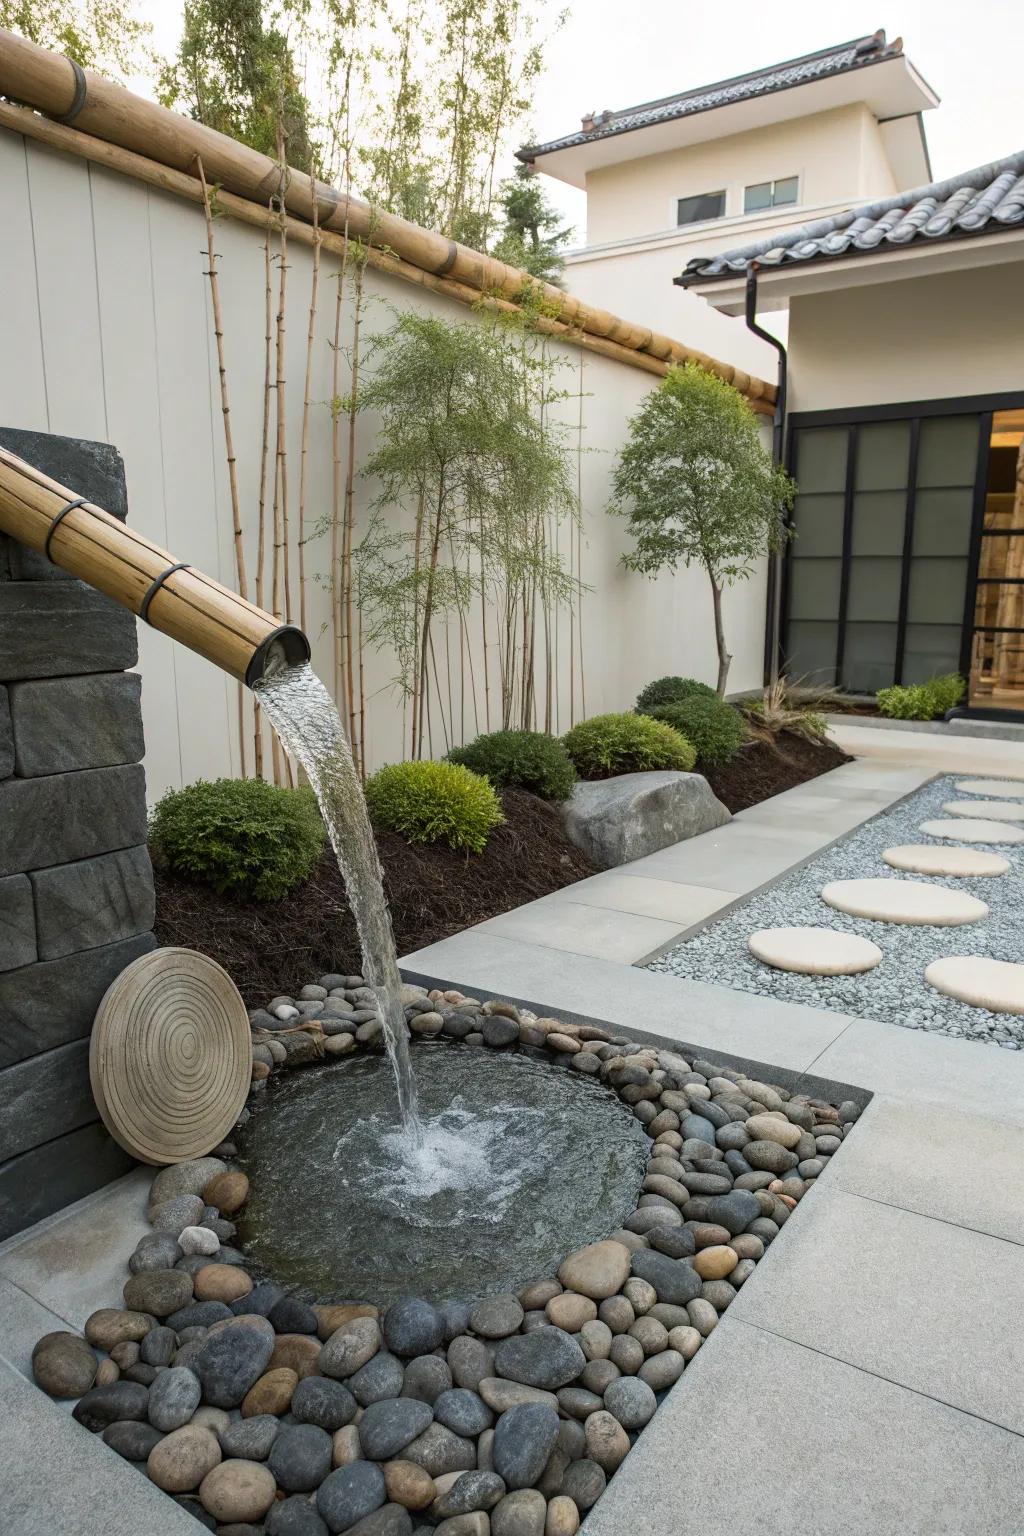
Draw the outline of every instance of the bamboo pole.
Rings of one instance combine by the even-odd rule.
[[[317,182],[318,223],[327,249],[352,237],[370,244],[367,261],[376,269],[474,307],[519,314],[521,299],[540,288],[545,310],[530,321],[539,331],[662,377],[670,365],[692,361],[736,387],[760,413],[773,414],[775,386],[672,339],[588,305],[550,285],[537,285],[530,276]],[[208,176],[220,185],[219,205],[234,217],[263,229],[267,218],[265,205],[279,178],[278,162],[87,72],[87,103],[71,128],[7,102],[0,102],[0,124],[24,135],[199,203],[202,192],[191,170],[196,155],[201,153]],[[41,111],[63,115],[71,105],[76,81],[68,61],[0,29],[0,94],[10,95]],[[313,183],[303,174],[292,170],[285,200],[289,236],[313,244]]]
[[[307,494],[307,467],[313,367],[319,281],[321,242],[318,225],[314,219],[314,240],[303,405],[300,459],[298,565],[300,627],[306,631],[306,590],[305,547],[307,540],[305,521]]]
[[[197,570],[179,565],[176,558],[92,503],[79,501],[75,491],[60,484],[14,454],[0,448],[0,529],[139,615],[144,614],[150,624],[251,686],[262,673],[268,647],[277,641],[288,661],[309,660],[309,643],[297,628],[278,625],[274,618]]]

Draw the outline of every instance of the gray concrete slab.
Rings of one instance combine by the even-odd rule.
[[[876,1096],[827,1172],[829,1182],[849,1192],[1024,1245],[1024,1125],[965,1112],[956,1105],[938,1106]]]
[[[729,1536],[748,1531],[774,1536],[801,1536],[821,1532],[855,1536],[1007,1536],[1020,1529],[1020,1490],[1024,1476],[1024,1439],[893,1384],[735,1320],[732,1311],[696,1356],[581,1529],[585,1536]]]
[[[31,1354],[36,1342],[47,1333],[68,1330],[67,1321],[42,1305],[35,1297],[6,1279],[0,1278],[0,1317],[3,1321],[0,1333],[0,1358],[31,1381]]]
[[[850,1194],[825,1180],[799,1206],[798,1219],[787,1223],[749,1284],[742,1289],[730,1309],[730,1315],[1024,1435],[1024,1332],[1020,1329],[1021,1297],[1024,1293],[1024,1247]]]
[[[654,879],[635,872],[634,865],[628,864],[619,869],[607,871],[577,883],[572,888],[573,899],[587,906],[606,907],[617,911],[661,919],[675,924],[678,931],[690,926],[735,900],[735,893],[704,886],[691,886],[682,881]]]
[[[666,849],[635,862],[640,873],[655,878],[677,878],[688,883],[743,894],[775,878],[792,865],[794,859],[806,856],[822,845],[821,840],[795,829],[791,837],[762,835],[761,830],[731,823],[727,827]]]
[[[6,1536],[194,1536],[199,1527],[190,1515],[125,1461],[8,1366],[0,1363],[0,1416],[4,1434],[3,1453],[0,1457],[0,1527]]]
[[[87,1317],[99,1307],[118,1305],[127,1275],[127,1259],[139,1238],[151,1230],[145,1216],[146,1197],[153,1173],[140,1169],[0,1245],[0,1275],[29,1293],[73,1328],[81,1331]]]
[[[478,925],[471,932],[506,937],[584,956],[595,956],[629,965],[672,943],[682,929],[680,923],[580,903],[552,896],[520,907]]]

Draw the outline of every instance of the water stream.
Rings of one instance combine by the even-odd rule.
[[[328,691],[308,662],[266,675],[252,689],[288,752],[301,762],[318,801],[343,878],[360,940],[364,980],[377,994],[385,1041],[395,1078],[404,1137],[411,1153],[423,1146],[423,1130],[418,1111],[416,1085],[409,1054],[409,1037],[401,995],[402,985],[391,922],[383,888],[381,868],[360,782],[341,720]]]

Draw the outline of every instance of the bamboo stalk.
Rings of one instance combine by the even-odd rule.
[[[306,594],[305,547],[307,540],[305,528],[309,434],[313,364],[320,266],[321,240],[314,206],[314,235],[312,273],[304,389],[300,465],[298,565],[300,620],[300,628],[306,630]]]
[[[417,265],[421,236],[428,242],[444,240],[400,219],[398,223],[414,234],[398,243],[387,234],[395,218],[372,210],[320,184],[318,207],[332,209],[333,216],[319,225],[325,248],[338,250],[350,234],[363,239],[375,224],[375,240],[366,257],[375,269],[449,297],[468,306],[503,313],[521,313],[516,297],[524,292],[524,274],[462,248],[463,256],[449,266],[449,241],[435,264]],[[738,388],[757,412],[772,415],[776,386],[674,340],[632,325],[554,288],[557,317],[542,314],[530,319],[536,329],[579,347],[662,377],[672,363],[695,362]],[[206,137],[231,146],[246,158],[256,153],[210,130],[169,113],[176,137],[180,127],[198,130],[202,142],[189,140],[189,154],[180,167],[173,160],[162,161],[151,143],[110,142],[82,112],[82,129],[93,126],[93,133],[62,125],[6,102],[0,102],[0,123],[18,133],[193,201],[201,202],[201,188],[188,170],[196,153],[203,153],[208,175],[212,166]],[[265,204],[272,179],[257,192],[239,193],[217,165],[211,172],[222,186],[218,201],[225,213],[263,229],[267,219]],[[295,217],[294,200],[290,195],[289,237],[313,244],[311,195],[304,218]],[[14,75],[23,79],[23,68],[8,72],[5,53],[10,35],[0,30],[0,94]],[[350,213],[363,209],[347,233],[340,233],[337,212],[341,205]],[[514,283],[485,282],[485,269],[493,265],[514,276]],[[71,91],[51,82],[47,97],[54,103],[70,103]],[[10,94],[31,99],[12,85]],[[309,181],[294,172],[291,183]],[[129,93],[113,87],[122,98]]]
[[[364,263],[360,260],[356,265],[351,363],[351,384],[348,409],[348,450],[344,499],[343,542],[342,554],[346,676],[346,699],[348,712],[350,741],[354,742],[356,717],[354,684],[352,568],[355,510],[354,502],[356,425],[358,405],[360,327],[362,310]]]

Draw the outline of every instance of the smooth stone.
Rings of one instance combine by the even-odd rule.
[[[600,1465],[589,1456],[573,1461],[563,1477],[561,1491],[563,1495],[570,1498],[581,1512],[585,1513],[591,1509],[604,1492],[607,1484],[607,1477]]]
[[[177,1236],[185,1227],[201,1224],[205,1210],[205,1204],[198,1195],[181,1194],[150,1208],[149,1221],[155,1232]]]
[[[607,1359],[613,1336],[611,1328],[604,1322],[597,1319],[591,1319],[584,1323],[579,1332],[579,1341],[588,1362],[598,1359]]]
[[[267,1458],[267,1464],[279,1487],[290,1493],[310,1492],[322,1483],[331,1469],[333,1446],[331,1436],[317,1426],[309,1424],[284,1424],[275,1438]]]
[[[513,1406],[528,1402],[538,1402],[557,1408],[557,1398],[553,1393],[504,1379],[493,1377],[483,1377],[478,1384],[478,1390],[485,1403],[496,1413],[503,1413]]]
[[[318,1340],[308,1335],[277,1335],[274,1342],[274,1350],[270,1363],[271,1368],[287,1367],[295,1371],[300,1380],[310,1375],[323,1374],[320,1365],[321,1349]]]
[[[209,1338],[196,1356],[194,1368],[202,1384],[204,1399],[215,1407],[228,1408],[239,1406],[249,1390],[264,1372],[274,1351],[274,1343],[261,1332],[248,1327],[232,1326]]]
[[[265,1528],[266,1536],[329,1536],[328,1527],[308,1498],[302,1495],[292,1495],[281,1502],[273,1504],[266,1518]]]
[[[685,1225],[667,1228],[657,1228],[650,1233],[650,1246],[657,1251],[663,1253],[672,1258],[683,1258],[692,1256],[695,1250],[695,1241],[692,1233]]]
[[[774,1141],[763,1140],[749,1143],[744,1150],[747,1160],[757,1171],[766,1171],[780,1176],[797,1165],[799,1160],[795,1154]]]
[[[212,1263],[199,1270],[194,1279],[194,1294],[199,1301],[218,1301],[228,1304],[235,1302],[249,1294],[253,1288],[252,1280],[244,1270],[233,1264],[221,1263]]]
[[[630,1274],[630,1251],[618,1242],[606,1240],[590,1245],[569,1255],[563,1262],[558,1271],[558,1279],[566,1289],[597,1301],[604,1300],[618,1293]]]
[[[619,1369],[610,1358],[603,1358],[589,1361],[580,1378],[581,1384],[588,1390],[597,1394],[602,1395],[609,1382],[621,1374]]]
[[[579,1529],[579,1511],[571,1498],[560,1494],[549,1500],[543,1536],[575,1536]]]
[[[43,1336],[34,1346],[31,1357],[33,1375],[37,1384],[53,1398],[80,1398],[93,1386],[99,1364],[96,1354],[84,1338],[69,1332],[56,1331]]]
[[[424,1469],[410,1462],[400,1459],[391,1461],[384,1466],[383,1471],[388,1499],[408,1509],[417,1510],[423,1509],[433,1502],[435,1495],[435,1482]]]
[[[941,958],[928,965],[924,973],[925,981],[937,991],[965,1003],[994,1012],[1019,1015],[1024,1014],[1024,964],[1003,961],[987,957],[964,957]],[[818,1149],[824,1152],[833,1150],[821,1145],[823,1138],[818,1138]]]
[[[443,1343],[445,1330],[444,1318],[432,1304],[420,1298],[405,1298],[393,1304],[384,1315],[383,1336],[389,1350],[396,1355],[410,1357],[429,1353]]]
[[[434,1416],[432,1406],[415,1398],[395,1398],[375,1402],[366,1408],[359,1422],[359,1435],[364,1454],[370,1460],[385,1461],[397,1455],[432,1423]]]
[[[142,1421],[147,1419],[148,1407],[148,1389],[142,1384],[129,1381],[117,1381],[108,1385],[93,1387],[82,1396],[72,1411],[72,1417],[93,1432],[103,1431],[110,1424],[123,1420]]]
[[[246,1202],[249,1190],[249,1179],[243,1172],[236,1170],[227,1170],[215,1176],[204,1185],[201,1193],[206,1204],[216,1207],[224,1216],[230,1217],[236,1214]]]
[[[211,1429],[218,1435],[233,1422],[230,1414],[225,1410],[209,1405],[204,1404],[197,1409],[191,1421],[194,1426],[203,1426]]]
[[[702,1281],[712,1281],[725,1278],[735,1267],[739,1257],[731,1246],[711,1246],[700,1251],[692,1260],[693,1268]]]
[[[163,1438],[162,1434],[150,1425],[136,1421],[116,1421],[103,1430],[102,1437],[104,1443],[125,1459],[134,1462],[145,1462],[153,1449]]]
[[[380,1351],[347,1380],[347,1389],[359,1405],[366,1407],[374,1402],[402,1395],[405,1378],[405,1370],[401,1362],[394,1356],[385,1351]]]
[[[688,1113],[682,1118],[680,1124],[680,1133],[685,1141],[691,1139],[705,1142],[711,1146],[715,1146],[715,1132],[716,1128],[711,1121],[700,1115],[693,1113]]]
[[[357,1402],[348,1386],[330,1378],[317,1375],[311,1375],[297,1382],[291,1397],[290,1412],[299,1423],[311,1423],[331,1433],[352,1422],[358,1410]]]
[[[172,1269],[183,1256],[183,1251],[179,1244],[176,1236],[170,1233],[149,1233],[140,1239],[128,1262],[129,1271],[133,1274],[156,1269]]]
[[[667,1347],[667,1327],[653,1316],[653,1311],[638,1318],[629,1331],[629,1335],[640,1343],[646,1356],[652,1355]],[[675,1313],[682,1309],[675,1307],[671,1310]]]
[[[547,1505],[544,1495],[534,1488],[523,1488],[507,1494],[492,1510],[490,1518],[490,1536],[544,1536]]]
[[[456,1474],[450,1486],[444,1489],[434,1500],[431,1506],[431,1516],[439,1520],[448,1519],[460,1514],[491,1510],[505,1495],[507,1490],[503,1479],[494,1471],[477,1469]]]
[[[991,844],[1015,844],[1024,843],[1024,829],[992,819],[955,817],[947,819],[934,819],[923,822],[919,830],[925,835],[957,841],[976,842]]]
[[[582,1349],[571,1335],[556,1327],[544,1326],[524,1335],[518,1335],[502,1341],[494,1352],[495,1370],[498,1375],[519,1383],[552,1391],[569,1383],[581,1372],[586,1362]]]
[[[607,1475],[613,1474],[629,1452],[630,1440],[624,1426],[612,1412],[602,1408],[591,1414],[585,1422],[585,1444],[587,1457]]]
[[[469,1325],[473,1332],[485,1338],[500,1339],[517,1332],[523,1320],[524,1310],[516,1296],[510,1294],[495,1296],[476,1303],[470,1310]]]
[[[602,1408],[602,1397],[583,1386],[571,1386],[560,1389],[557,1395],[560,1410],[564,1415],[584,1421],[590,1413]]]
[[[160,1372],[150,1387],[148,1407],[149,1420],[154,1427],[163,1432],[173,1431],[188,1423],[199,1405],[202,1393],[202,1387],[197,1377],[189,1368],[174,1366]]]
[[[597,1318],[597,1303],[590,1298],[573,1292],[565,1291],[548,1301],[546,1308],[546,1315],[551,1324],[571,1334],[577,1334],[585,1323]]]
[[[443,1425],[434,1422],[403,1449],[403,1458],[421,1466],[435,1478],[445,1473],[471,1470],[476,1467],[476,1447],[472,1440],[459,1436]]]
[[[1024,822],[1024,806],[1005,799],[998,800],[956,801],[944,803],[942,810],[948,815],[960,818],[978,818],[1001,822],[1017,823]]]
[[[301,1334],[317,1334],[318,1318],[313,1308],[297,1298],[285,1295],[280,1298],[266,1314],[278,1333]]]
[[[150,1331],[140,1343],[140,1357],[143,1363],[155,1366],[166,1366],[170,1364],[178,1343],[178,1333],[169,1326],[158,1326]]]
[[[500,1416],[495,1427],[492,1456],[494,1470],[510,1489],[529,1488],[540,1478],[558,1435],[559,1421],[557,1411],[543,1404],[527,1403],[509,1409]]]
[[[453,1338],[447,1349],[447,1360],[455,1385],[476,1389],[483,1378],[493,1376],[494,1350],[481,1341],[467,1336]]]
[[[369,1361],[377,1352],[380,1346],[381,1334],[377,1321],[368,1317],[356,1317],[342,1324],[323,1345],[319,1353],[318,1369],[321,1374],[335,1378],[345,1378],[352,1375]]]
[[[274,1501],[277,1488],[274,1477],[268,1468],[259,1463],[247,1460],[230,1460],[222,1462],[208,1473],[200,1485],[199,1494],[202,1504],[220,1523],[261,1521]]]
[[[649,1311],[651,1307],[657,1303],[658,1297],[657,1292],[651,1283],[638,1275],[634,1275],[625,1284],[623,1291],[633,1308],[635,1316],[639,1316]]]
[[[345,1536],[413,1536],[413,1529],[409,1511],[402,1506],[394,1503],[387,1503],[349,1528]]]
[[[215,1233],[208,1228],[200,1226],[190,1226],[184,1228],[179,1235],[177,1241],[183,1255],[214,1255],[221,1245]]]
[[[132,1275],[122,1289],[127,1309],[152,1315],[160,1319],[170,1316],[188,1303],[193,1295],[193,1278],[177,1269],[147,1271]]]
[[[633,1275],[648,1282],[654,1289],[659,1300],[678,1305],[684,1305],[699,1295],[701,1282],[688,1261],[671,1259],[667,1255],[650,1250],[633,1254],[631,1260]]]
[[[453,1388],[440,1394],[433,1404],[434,1415],[437,1420],[457,1434],[469,1437],[478,1435],[494,1424],[494,1414],[477,1392],[467,1388]]]
[[[987,915],[989,909],[985,903],[963,892],[915,881],[882,878],[834,881],[823,887],[820,898],[835,909],[855,916],[887,922],[937,926],[952,926],[975,922]]]
[[[272,1414],[282,1416],[289,1411],[294,1391],[298,1381],[297,1373],[288,1367],[277,1367],[268,1370],[253,1385],[246,1394],[241,1405],[241,1411],[243,1418]]]
[[[478,1511],[452,1517],[443,1521],[435,1529],[435,1536],[489,1536],[490,1528],[489,1516],[486,1512]]]
[[[935,876],[968,877],[987,877],[1004,875],[1011,867],[1010,862],[1002,856],[978,849],[931,845],[910,845],[898,846],[884,850],[882,857],[889,866],[900,870]]]
[[[645,1358],[645,1354],[642,1344],[630,1334],[622,1334],[616,1336],[613,1340],[610,1352],[610,1360],[622,1374],[637,1374]]]
[[[712,1304],[701,1297],[688,1303],[687,1309],[691,1320],[691,1324],[704,1338],[708,1337],[717,1325],[718,1321],[718,1313]]]
[[[748,937],[748,948],[755,958],[774,968],[801,974],[830,976],[859,974],[874,969],[883,959],[882,951],[871,941],[861,936],[813,926],[792,926],[759,930]]]
[[[748,1118],[745,1125],[752,1141],[772,1140],[790,1150],[796,1147],[802,1134],[800,1127],[777,1115],[767,1114],[756,1114]]]
[[[182,1493],[198,1488],[205,1477],[222,1459],[221,1449],[215,1434],[207,1428],[186,1425],[165,1436],[152,1450],[147,1461],[147,1471],[150,1478],[159,1487],[168,1493]]]
[[[669,1336],[670,1351],[678,1352],[686,1363],[693,1358],[703,1342],[703,1337],[693,1325],[689,1324],[671,1329]]]
[[[212,1328],[219,1324],[226,1324],[234,1320],[234,1316],[226,1304],[216,1301],[192,1303],[171,1314],[167,1319],[167,1326],[171,1328],[180,1336],[183,1331],[195,1327]]]
[[[223,1453],[227,1458],[263,1461],[268,1457],[274,1441],[282,1426],[279,1419],[271,1415],[263,1415],[258,1417],[230,1422],[217,1432]]]
[[[432,1404],[438,1396],[453,1385],[452,1372],[446,1359],[440,1355],[429,1354],[413,1358],[405,1367],[403,1384],[399,1392],[388,1394],[415,1398]]]
[[[219,1158],[210,1156],[191,1160],[166,1167],[157,1173],[150,1188],[148,1200],[150,1210],[168,1200],[182,1194],[199,1196],[212,1178],[227,1171],[227,1164]]]
[[[683,1373],[685,1362],[683,1355],[673,1348],[667,1348],[658,1354],[646,1359],[637,1373],[638,1379],[657,1393],[666,1391],[676,1382]]]
[[[353,1424],[343,1427],[334,1433],[333,1438],[332,1464],[335,1468],[349,1465],[363,1459],[357,1426]]]
[[[318,1336],[324,1343],[339,1329],[356,1318],[367,1318],[378,1319],[379,1313],[378,1308],[371,1304],[347,1304],[316,1305],[313,1309],[318,1317]],[[275,1287],[278,1297],[284,1293],[279,1288]]]
[[[386,1502],[386,1487],[383,1472],[373,1462],[357,1461],[348,1466],[333,1470],[321,1483],[316,1496],[316,1508],[333,1534],[346,1531],[352,1526],[381,1507]]]

